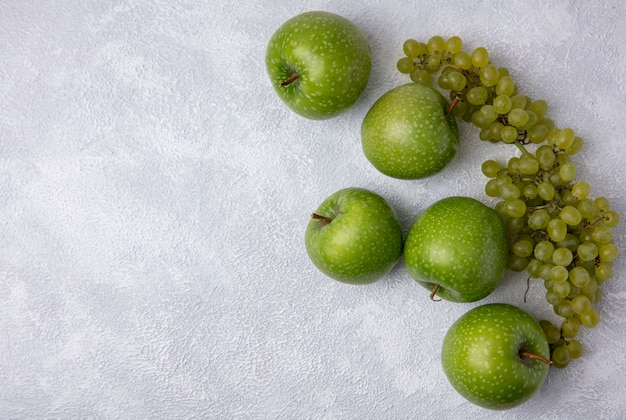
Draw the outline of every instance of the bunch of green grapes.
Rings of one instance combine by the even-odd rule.
[[[589,182],[576,180],[577,168],[571,157],[582,149],[584,142],[571,128],[557,128],[552,120],[547,117],[547,103],[543,100],[534,100],[520,93],[508,70],[491,63],[488,51],[481,46],[470,53],[463,51],[461,38],[454,36],[446,40],[439,36],[433,36],[425,44],[409,38],[403,45],[405,56],[398,60],[397,67],[401,73],[409,74],[412,81],[428,85],[436,76],[438,87],[449,91],[452,102],[449,112],[479,127],[481,140],[514,144],[520,152],[504,165],[489,159],[482,164],[482,172],[489,179],[485,187],[486,195],[499,199],[495,207],[506,223],[510,249],[509,268],[515,271],[528,271],[529,278],[542,279],[546,290],[546,299],[563,321],[558,326],[545,319],[540,322],[550,343],[552,363],[557,367],[564,367],[582,355],[583,347],[576,338],[582,326],[592,328],[600,323],[600,316],[594,306],[602,297],[600,285],[613,277],[612,263],[618,257],[618,248],[614,242],[612,229],[619,225],[620,215],[611,209],[609,200],[604,197],[592,198]]]

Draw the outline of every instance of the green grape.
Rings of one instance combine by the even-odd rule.
[[[589,311],[592,307],[592,303],[589,298],[583,295],[575,296],[571,301],[572,310],[578,314],[582,314]]]
[[[497,95],[493,100],[493,106],[495,111],[499,114],[506,114],[510,111],[512,107],[512,103],[510,97],[506,95]]]
[[[554,344],[558,342],[561,338],[561,333],[558,328],[555,327],[550,321],[546,320],[541,320],[539,322],[546,336],[547,340],[549,344]]]
[[[501,135],[502,141],[508,144],[512,143],[516,141],[518,137],[518,131],[515,127],[511,126],[505,126],[501,131]]]
[[[485,103],[488,97],[488,93],[485,87],[480,86],[476,86],[468,90],[466,97],[467,101],[471,104],[476,105],[480,105]]]
[[[552,290],[548,290],[546,293],[545,298],[547,301],[549,303],[553,305],[558,305],[562,300],[562,298],[561,298],[555,294]]]
[[[583,218],[589,219],[593,219],[599,214],[595,202],[592,200],[587,198],[580,201],[577,205],[577,209]]]
[[[524,95],[517,94],[512,96],[511,97],[512,104],[512,108],[519,108],[523,110],[525,110],[529,102],[528,98]]]
[[[599,246],[598,255],[601,262],[610,262],[614,261],[617,257],[619,252],[618,247],[613,243],[606,243]]]
[[[526,225],[526,217],[510,217],[505,220],[506,229],[509,234],[514,235],[518,234],[525,229]]]
[[[467,83],[467,79],[461,72],[457,71],[452,71],[448,76],[447,81],[450,89],[454,91],[462,91],[466,87]]]
[[[544,200],[549,201],[553,199],[555,195],[555,189],[553,185],[549,182],[548,182],[543,181],[539,183],[537,187],[538,191],[538,196],[542,198]]]
[[[591,237],[593,241],[594,241],[598,244],[605,244],[613,242],[613,234],[611,230],[605,226],[600,224],[601,225],[596,225],[593,229]]]
[[[574,317],[574,311],[572,310],[571,301],[566,299],[564,299],[555,307],[554,308],[554,312],[558,315],[564,318]]]
[[[429,85],[431,80],[431,78],[430,74],[427,70],[423,69],[416,68],[410,75],[411,80],[416,83],[418,83],[424,85]]]
[[[592,231],[588,229],[581,230],[578,236],[581,243],[590,242],[592,242]]]
[[[520,158],[515,156],[511,158],[510,158],[507,164],[507,168],[509,172],[513,174],[517,173],[518,169],[519,162]]]
[[[573,253],[568,248],[560,247],[555,249],[552,256],[552,260],[555,265],[565,267],[569,266],[573,260]]]
[[[538,119],[540,120],[544,118],[547,112],[547,102],[543,100],[535,100],[530,104],[529,109],[536,114]]]
[[[537,160],[533,157],[529,155],[524,155],[520,158],[519,169],[520,173],[527,175],[532,175],[538,172],[539,168],[539,164]]]
[[[523,257],[530,257],[533,253],[534,248],[535,244],[531,237],[527,235],[527,236],[520,238],[515,242],[513,243],[512,248],[513,253],[518,256]]]
[[[516,185],[512,184],[505,184],[501,186],[500,191],[500,197],[501,197],[506,200],[511,199],[515,199],[520,197],[521,193],[519,189]]]
[[[600,320],[600,316],[596,310],[592,309],[590,309],[590,310],[584,313],[579,316],[581,323],[585,326],[589,328],[593,328],[599,324]]]
[[[594,199],[597,209],[598,207],[598,211],[603,212],[609,210],[610,210],[610,204],[609,200],[605,197],[601,196]]]
[[[563,266],[558,265],[554,265],[551,269],[550,279],[555,283],[562,283],[567,281],[569,272],[567,268]]]
[[[597,290],[598,290],[598,282],[597,280],[592,278],[588,283],[588,284],[582,287],[580,287],[580,293],[581,293],[586,296],[590,299],[595,298]]]
[[[407,39],[403,45],[403,50],[406,56],[410,58],[415,58],[426,53],[426,49],[423,48],[423,44],[413,39]]]
[[[580,240],[577,236],[570,233],[566,233],[565,238],[557,243],[557,246],[562,247],[568,248],[571,252],[576,252],[579,244],[580,244]],[[558,220],[563,223],[566,227],[567,229],[567,225],[562,220],[558,219],[552,219],[554,220]]]
[[[501,167],[499,163],[494,160],[487,160],[482,164],[481,169],[482,173],[489,178],[495,178],[498,174],[498,173],[501,169]]]
[[[570,358],[569,352],[565,345],[561,345],[553,349],[551,360],[555,363],[562,365],[566,364],[569,362]]]
[[[575,183],[572,187],[572,194],[577,198],[580,200],[583,200],[588,199],[587,198],[590,193],[590,184],[586,181],[582,180]]]
[[[445,50],[445,46],[446,44],[444,40],[441,36],[437,35],[433,36],[428,40],[427,45],[428,53],[435,54],[442,54]]]
[[[453,65],[463,70],[470,70],[472,65],[471,57],[464,51],[459,51],[459,52],[455,54],[453,58]]]
[[[551,270],[554,265],[553,264],[548,262],[544,262],[540,270],[539,277],[545,281],[549,281],[552,286],[545,286],[552,291],[553,283],[551,279]]]
[[[579,266],[570,270],[569,275],[569,279],[572,284],[577,287],[583,287],[587,285],[590,281],[590,276],[588,270],[583,267]]]
[[[575,226],[579,224],[582,220],[582,216],[578,209],[572,206],[565,206],[560,212],[559,217],[566,223],[571,226]]]
[[[566,128],[559,131],[554,140],[554,145],[564,150],[569,148],[573,144],[575,135],[574,131],[570,128]]]
[[[500,78],[500,74],[497,68],[492,64],[488,64],[480,69],[479,73],[479,77],[481,82],[483,86],[490,87],[496,85]]]
[[[462,46],[462,39],[458,36],[453,36],[449,38],[448,39],[445,44],[445,49],[451,53],[454,54],[458,53],[461,50]]]
[[[426,57],[425,64],[427,67],[427,69],[431,69],[432,71],[436,71],[439,67],[441,63],[441,55],[437,53],[433,52]]]
[[[595,270],[595,274],[597,281],[602,282],[603,282],[612,278],[613,276],[612,263],[606,262],[602,262],[596,266]]]
[[[552,147],[547,145],[541,145],[536,151],[536,156],[541,168],[545,170],[552,168],[556,161],[556,155]]]
[[[576,206],[579,202],[579,200],[572,194],[571,190],[567,188],[563,188],[561,191],[561,200],[564,204]]]
[[[571,285],[568,281],[561,283],[555,283],[553,286],[552,291],[559,297],[563,299],[567,297],[569,294],[571,290]]]
[[[572,181],[575,178],[576,174],[576,168],[574,164],[570,162],[566,163],[560,167],[559,171],[559,175],[562,180],[566,182]]]
[[[523,271],[527,268],[528,262],[526,258],[515,255],[510,255],[508,261],[508,268],[512,270],[512,271],[519,272]]]
[[[540,209],[535,211],[529,216],[528,221],[528,225],[530,229],[535,230],[540,230],[545,228],[548,224],[551,219],[551,217],[548,212],[544,209]]]
[[[569,316],[561,323],[561,329],[560,331],[563,338],[571,338],[575,337],[578,333],[580,329],[581,323],[578,319],[574,317],[573,313]],[[572,304],[569,305],[572,307]]]
[[[513,96],[516,89],[515,84],[513,80],[510,76],[502,76],[496,85],[495,91],[497,95]]]
[[[566,343],[570,357],[571,360],[580,359],[578,358],[582,357],[583,351],[583,347],[581,343],[577,340],[575,340],[571,339]]]
[[[541,269],[542,263],[538,260],[534,258],[531,258],[528,263],[527,270],[529,274],[532,278],[536,278],[540,277],[539,273]],[[532,256],[532,249],[530,254],[529,257]]]
[[[537,124],[538,119],[535,113],[529,110],[525,110],[529,118],[528,121],[521,129],[527,131],[531,128]]]
[[[543,142],[547,137],[548,129],[545,125],[541,124],[536,124],[528,130],[527,135],[530,141],[535,144],[539,144]]]
[[[415,67],[415,63],[414,63],[413,59],[412,59],[408,57],[401,57],[397,62],[397,68],[399,72],[405,74],[409,74],[414,71]]]
[[[489,64],[489,54],[487,50],[483,47],[477,47],[472,53],[471,57],[473,66],[478,68],[483,67]]]
[[[548,241],[542,240],[537,243],[534,248],[534,257],[538,260],[543,261],[547,261],[551,259],[554,249],[554,245]],[[544,264],[545,267],[548,264]]]
[[[525,198],[529,199],[533,199],[538,196],[537,195],[537,186],[534,184],[529,184],[525,186],[522,194]]]
[[[591,261],[595,259],[598,255],[598,248],[596,244],[591,242],[583,242],[578,246],[577,250],[577,254],[579,258],[583,261]]]
[[[566,155],[573,155],[577,153],[581,150],[584,145],[584,143],[583,139],[577,136],[575,136],[573,142],[568,148],[564,150]]]
[[[506,215],[517,218],[522,217],[526,212],[526,205],[523,200],[518,198],[510,199],[505,200],[505,205],[504,209]]]
[[[498,118],[498,114],[494,109],[492,105],[482,105],[479,111],[485,121],[489,121],[489,124],[493,122]]]
[[[567,224],[561,219],[551,219],[547,225],[547,232],[551,240],[557,243],[563,241],[566,237],[568,231]],[[562,248],[570,250],[566,247],[560,247]]]
[[[603,214],[602,216],[604,225],[610,228],[613,228],[618,226],[620,222],[620,216],[617,212],[610,210],[606,209],[608,210],[603,210]]]
[[[498,197],[500,193],[500,188],[498,184],[497,179],[493,178],[488,181],[485,187],[485,193],[490,197]]]
[[[485,135],[488,139],[488,126],[490,125],[491,121],[486,120],[479,110],[473,113],[471,118],[471,122],[476,126],[480,128],[485,130]]]
[[[501,122],[498,121],[494,121],[489,127],[489,134],[492,140],[501,140],[501,133],[504,126]]]
[[[529,120],[529,116],[527,112],[523,109],[514,107],[509,111],[508,116],[508,120],[509,124],[518,128],[523,127]]]

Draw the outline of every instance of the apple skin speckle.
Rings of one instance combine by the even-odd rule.
[[[450,327],[443,341],[441,357],[442,367],[453,388],[469,401],[484,408],[499,410],[510,409],[523,403],[532,397],[545,380],[550,365],[538,360],[524,360],[520,355],[520,351],[528,351],[549,358],[550,352],[546,337],[540,325],[530,314],[510,304],[494,303],[476,307],[463,315]]]
[[[505,227],[501,217],[495,210],[470,197],[448,197],[433,204],[417,217],[407,234],[404,250],[404,260],[408,272],[417,282],[429,290],[439,285],[437,296],[450,301],[461,302],[474,302],[487,296],[496,288],[502,278],[508,262],[508,247]]]
[[[418,179],[432,175],[440,171],[455,157],[459,144],[459,133],[454,115],[445,116],[449,104],[439,92],[429,87],[415,83],[409,83],[395,88],[387,92],[378,99],[366,114],[361,127],[362,148],[367,159],[381,172],[392,177],[402,179]]]
[[[371,49],[368,40],[358,27],[344,17],[332,13],[320,11],[310,11],[293,17],[278,28],[269,41],[265,58],[267,71],[272,85],[281,100],[295,112],[308,119],[326,119],[334,117],[349,109],[358,99],[367,85],[371,69]],[[299,76],[296,81],[283,86],[280,85],[295,74]]]

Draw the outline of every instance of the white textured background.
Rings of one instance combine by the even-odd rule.
[[[541,392],[527,404],[503,414],[479,409],[462,400],[449,386],[439,365],[439,347],[449,324],[476,304],[431,303],[425,290],[409,279],[401,263],[386,279],[366,287],[342,285],[322,276],[307,260],[302,235],[310,213],[328,194],[347,186],[367,187],[385,196],[398,212],[405,230],[420,211],[439,198],[459,193],[486,201],[479,164],[487,157],[505,159],[515,154],[514,148],[480,143],[475,129],[461,122],[463,144],[455,161],[441,173],[423,181],[399,181],[382,176],[367,163],[360,149],[359,126],[368,108],[383,92],[407,80],[394,70],[404,39],[460,35],[468,48],[487,46],[496,64],[509,67],[523,94],[546,99],[558,127],[572,127],[588,145],[577,158],[580,176],[591,183],[594,195],[607,195],[626,221],[624,116],[626,112],[626,7],[622,1],[369,1],[366,6],[350,1],[295,1],[97,0],[51,1],[4,0],[0,6],[0,418],[249,418],[410,419],[433,418],[625,418],[626,252],[624,221],[615,235],[623,253],[615,267],[615,279],[604,287],[606,297],[598,307],[603,320],[599,327],[580,334],[588,354],[564,371],[552,370]],[[291,16],[313,8],[334,11],[356,22],[371,40],[374,64],[369,86],[355,108],[335,119],[318,123],[291,113],[274,95],[264,69],[265,46],[273,31]],[[540,317],[553,317],[540,284],[530,290],[529,303],[523,303],[526,277],[509,274],[501,287],[483,302],[510,302]]]

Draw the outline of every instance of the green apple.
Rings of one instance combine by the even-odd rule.
[[[382,95],[369,110],[362,123],[361,130],[362,148],[367,159],[381,172],[391,177],[402,179],[415,179],[427,177],[443,169],[455,156],[459,143],[459,132],[453,113],[446,115],[450,105],[439,92],[427,86],[416,83],[409,83],[395,88]]]
[[[448,197],[433,204],[417,217],[408,231],[404,247],[404,260],[408,272],[420,284],[431,291],[431,299],[436,295],[447,300],[457,302],[471,302],[479,300],[490,294],[497,286],[502,278],[508,262],[508,249],[506,232],[503,220],[495,210],[470,197]]]
[[[550,351],[546,336],[540,324],[528,313],[512,305],[500,303],[494,303],[476,307],[463,315],[453,324],[446,334],[442,345],[441,362],[445,373],[452,386],[465,398],[476,405],[486,408],[500,410],[508,409],[519,405],[528,400],[542,385],[547,375],[550,364]]]
[[[401,227],[395,212],[383,197],[366,189],[358,188],[346,188],[336,192],[323,201],[312,216],[306,228],[305,237],[306,250],[311,260],[318,269],[328,276],[341,282],[353,284],[368,284],[380,279],[390,271],[399,259],[402,253],[403,237]]]
[[[293,17],[278,28],[271,38],[266,50],[266,66],[271,83],[281,100],[296,113],[311,119],[327,119],[338,115],[353,105],[361,95],[367,85],[371,69],[371,52],[368,40],[361,30],[354,24],[342,16],[322,11],[311,11]]]

